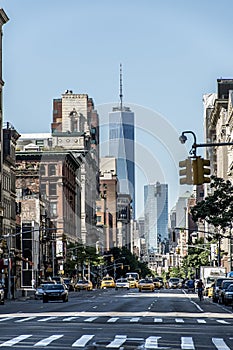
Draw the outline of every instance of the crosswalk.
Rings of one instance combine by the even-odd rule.
[[[128,323],[132,324],[133,323],[152,324],[167,323],[188,324],[193,323],[200,324],[211,324],[215,323],[225,325],[233,325],[233,318],[224,319],[220,318],[199,318],[165,317],[156,317],[146,316],[138,317],[116,316],[109,317],[107,316],[93,316],[89,317],[83,316],[45,316],[47,317],[39,316],[33,316],[26,316],[28,317],[18,316],[0,317],[0,324],[9,322],[18,323],[30,323],[33,321],[40,323],[53,322],[60,322],[75,323],[73,322],[82,323]]]
[[[129,337],[124,334],[117,334],[107,340],[106,337],[104,342],[94,334],[83,334],[69,344],[66,343],[66,348],[77,348],[84,349],[88,346],[93,346],[94,349],[98,349],[98,345],[101,345],[101,349],[128,349],[130,344],[134,343],[134,349],[170,349],[193,350],[198,349],[200,345],[197,340],[192,337],[177,337],[177,339],[173,340],[171,345],[169,347],[169,340],[164,337],[160,336],[151,335],[145,338]],[[0,337],[0,348],[16,347],[20,347],[24,349],[39,348],[45,348],[51,346],[58,348],[56,349],[63,348],[61,343],[59,347],[59,341],[63,340],[63,345],[66,340],[66,334],[53,334],[47,337],[38,340],[38,336],[31,334],[21,334],[21,335],[2,341]],[[211,337],[208,341],[205,346],[206,349],[211,350],[233,350],[233,338],[225,338],[227,339]],[[31,342],[27,342],[29,338]]]

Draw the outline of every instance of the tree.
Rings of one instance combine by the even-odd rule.
[[[199,220],[204,220],[215,227],[219,231],[221,229],[224,233],[226,229],[232,225],[233,209],[233,187],[230,181],[219,178],[215,176],[211,176],[211,180],[210,187],[214,191],[203,200],[197,203],[191,210],[191,214],[194,221],[196,222]]]

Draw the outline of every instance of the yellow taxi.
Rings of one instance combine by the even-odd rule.
[[[74,289],[75,287],[75,291],[86,290],[88,291],[93,290],[93,285],[91,281],[87,280],[83,279],[85,280],[78,280],[77,283],[76,282]]]
[[[153,281],[154,280],[148,279],[142,279],[138,282],[138,286],[139,292],[142,292],[143,290],[147,291],[151,291],[154,292],[155,288]]]
[[[127,279],[129,283],[130,288],[137,288],[138,287],[138,283],[136,279],[132,277],[128,277]]]
[[[106,288],[115,288],[116,284],[115,286],[115,282],[114,279],[110,276],[104,276],[106,277],[102,277],[104,278],[102,279],[100,287],[101,289]]]

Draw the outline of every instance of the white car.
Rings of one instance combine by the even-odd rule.
[[[121,278],[116,280],[116,284],[115,289],[118,290],[120,288],[124,288],[128,290],[130,289],[130,284],[127,278]]]

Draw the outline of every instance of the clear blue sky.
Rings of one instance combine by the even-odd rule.
[[[1,0],[0,5],[11,19],[3,28],[3,78],[5,82],[4,91],[4,120],[12,123],[19,132],[49,132],[52,118],[52,98],[59,98],[67,88],[77,93],[86,93],[94,99],[97,110],[103,105],[119,101],[119,63],[123,64],[123,92],[125,104],[138,105],[159,115],[179,134],[184,130],[191,130],[195,132],[199,143],[203,142],[203,112],[202,97],[203,93],[216,92],[216,78],[233,76],[233,67],[232,22],[233,4],[232,0],[213,1],[209,0],[139,0],[88,0]],[[150,150],[156,159],[162,154],[163,160],[167,157],[156,147]],[[178,177],[172,177],[170,189],[178,186]],[[167,168],[162,165],[165,181],[170,182]],[[180,148],[178,140],[175,136],[173,148]],[[157,134],[161,133],[160,123],[155,127]],[[176,195],[174,191],[169,195],[173,202]],[[144,125],[147,132],[151,129],[149,124]],[[143,115],[136,115],[138,124]],[[141,135],[146,144],[149,138]]]

